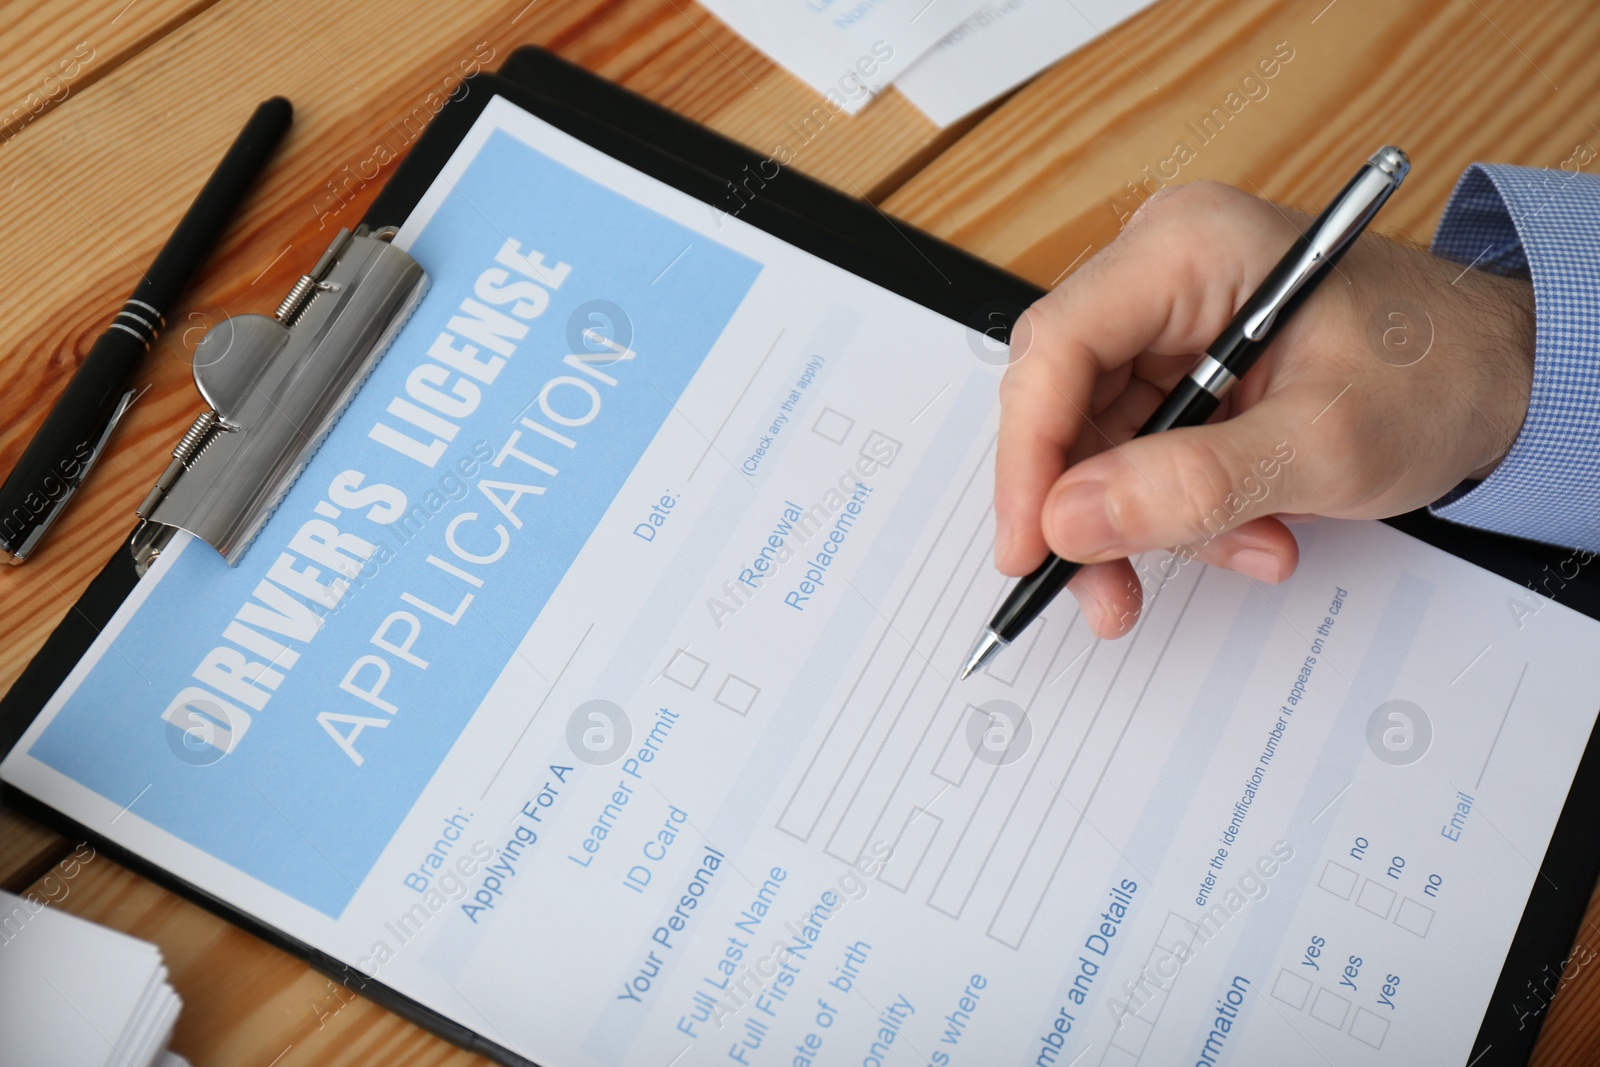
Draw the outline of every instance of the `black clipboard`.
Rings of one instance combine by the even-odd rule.
[[[497,94],[585,143],[710,205],[934,311],[1003,342],[1020,313],[1042,289],[830,188],[532,45],[515,50],[498,73],[476,75],[438,113],[363,218],[373,229],[403,223],[489,101]],[[1600,872],[1600,750],[1598,725],[1576,773],[1479,1031],[1470,1061],[1474,1067],[1527,1062]],[[0,802],[102,852],[132,870],[311,964],[330,978],[461,1047],[513,1067],[537,1067],[532,1062],[129,851],[9,784],[0,783]],[[90,585],[0,703],[0,759],[7,755],[138,581],[126,542]],[[1559,602],[1600,621],[1600,578],[1581,567],[1573,577],[1570,551],[1470,530],[1419,511],[1388,521],[1391,526],[1534,590],[1559,589]],[[731,181],[754,174],[745,198],[732,192]]]

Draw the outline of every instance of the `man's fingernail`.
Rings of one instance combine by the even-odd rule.
[[[1097,481],[1088,481],[1075,484],[1059,494],[1053,508],[1052,521],[1057,541],[1072,545],[1075,554],[1090,559],[1100,556],[1117,545],[1120,539],[1110,521],[1106,505],[1107,495],[1104,484]]]
[[[1098,636],[1104,636],[1103,627],[1110,616],[1104,604],[1096,598],[1089,596],[1080,599],[1079,604],[1081,613],[1089,625],[1091,632]]]
[[[1004,517],[997,517],[995,533],[994,552],[994,558],[996,566],[1002,565],[1011,541],[1011,530],[1009,522]]]
[[[1094,635],[1099,638],[1114,638],[1122,635],[1137,617],[1137,612],[1129,612],[1109,601],[1094,598],[1090,598],[1083,602],[1081,609]]]
[[[1263,549],[1245,548],[1235,553],[1228,559],[1227,566],[1235,571],[1262,582],[1275,583],[1282,579],[1282,563],[1278,556]]]

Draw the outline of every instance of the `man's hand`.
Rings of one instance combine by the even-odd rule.
[[[1476,272],[1383,237],[1363,236],[1281,331],[1269,351],[1231,391],[1211,423],[1131,441],[1132,436],[1311,220],[1226,185],[1199,183],[1162,190],[1145,203],[1118,238],[1026,313],[1013,332],[1011,365],[1003,379],[996,494],[996,564],[1007,575],[1027,574],[1050,552],[1088,564],[1069,585],[1098,636],[1120,636],[1131,628],[1141,605],[1141,586],[1128,556],[1166,548],[1265,582],[1285,580],[1299,561],[1295,539],[1280,518],[1312,514],[1348,518],[1382,518],[1432,503],[1469,477],[1485,477],[1507,453],[1529,408],[1534,346],[1533,294],[1529,283]]]

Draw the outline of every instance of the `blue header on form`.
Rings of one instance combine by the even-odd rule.
[[[410,249],[430,275],[430,289],[399,338],[235,570],[198,541],[185,551],[31,749],[32,755],[120,806],[138,798],[133,813],[323,913],[339,916],[505,666],[759,274],[761,266],[497,132],[491,136]],[[226,653],[207,675],[250,717],[232,752],[186,758],[163,714],[218,648]],[[602,331],[637,354],[629,360],[567,363],[583,325],[573,314],[596,300],[623,310],[631,327]],[[319,631],[308,633],[306,609],[319,594],[331,598],[336,569],[313,561],[361,553],[379,545]],[[375,703],[340,686],[365,654],[378,654],[390,668]],[[374,647],[368,641],[397,610],[421,622],[408,656]],[[381,485],[404,492],[409,519],[388,523]],[[373,688],[383,670],[371,663],[351,680],[352,688]],[[389,643],[403,648],[412,627],[404,618],[385,630]],[[454,613],[469,592],[473,598],[453,624],[426,610]],[[247,662],[248,677],[227,681],[228,664]],[[459,463],[477,464],[474,478],[459,479]],[[430,554],[457,568],[459,575],[426,560]]]

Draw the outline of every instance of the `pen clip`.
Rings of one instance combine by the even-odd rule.
[[[1300,290],[1321,271],[1327,268],[1363,231],[1407,174],[1410,165],[1403,152],[1391,146],[1376,152],[1302,238],[1305,244],[1300,256],[1273,289],[1265,293],[1259,307],[1243,324],[1243,332],[1252,341],[1261,341],[1269,335],[1279,314]]]
[[[1243,328],[1246,336],[1253,341],[1261,341],[1270,331],[1277,316],[1290,300],[1316,273],[1325,256],[1323,251],[1315,247],[1308,247],[1280,285],[1269,294],[1258,311],[1246,321]]]
[[[114,431],[133,403],[143,393],[143,389],[129,388],[119,398],[98,437],[88,443],[87,454],[76,460],[75,469],[70,473],[58,468],[57,473],[63,488],[55,494],[48,507],[22,541],[13,547],[10,553],[1,553],[12,565],[23,562],[57,519],[83,483],[103,453]],[[84,446],[80,445],[77,452],[82,452]]]
[[[129,388],[118,401],[116,406],[99,438],[92,444],[90,452],[82,464],[77,480],[80,484],[86,478],[101,456],[115,429],[136,400],[144,393],[146,388]]]

